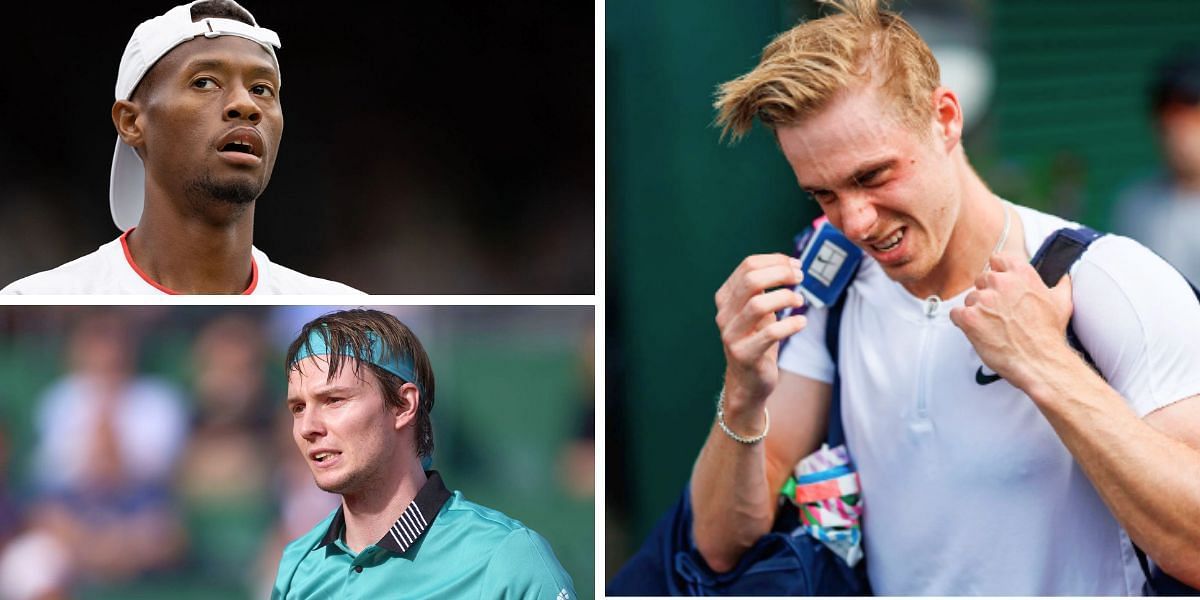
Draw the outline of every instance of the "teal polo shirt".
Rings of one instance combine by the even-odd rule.
[[[499,512],[468,501],[457,491],[449,492],[437,471],[428,471],[428,481],[382,539],[355,555],[344,542],[344,517],[341,506],[305,535],[287,545],[282,556],[271,599],[391,599],[414,598],[574,600],[576,596],[571,580],[558,561],[546,540],[523,524]]]

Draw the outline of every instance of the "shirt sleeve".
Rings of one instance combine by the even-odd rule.
[[[300,538],[292,541],[285,547],[280,557],[277,573],[270,598],[274,600],[286,600],[291,592],[292,583],[299,565],[307,553],[307,549],[312,547],[315,543],[312,531]],[[332,516],[316,527],[313,531],[325,531]]]
[[[481,599],[528,600],[573,600],[577,598],[571,578],[561,566],[546,540],[536,533],[528,529],[515,529],[498,545],[487,567],[481,592]]]
[[[290,577],[291,569],[286,569],[287,575],[285,577],[285,565],[281,562],[277,572],[276,580],[273,586],[270,598],[272,600],[284,600],[287,596],[290,586]]]
[[[806,312],[807,324],[803,330],[788,338],[780,353],[779,360],[780,369],[825,383],[833,383],[834,365],[824,341],[828,308],[811,308]]]
[[[1072,271],[1075,331],[1101,373],[1112,387],[1121,394],[1140,417],[1175,402],[1200,393],[1200,303],[1183,277],[1163,259],[1132,239],[1111,235],[1096,241]]]
[[[290,590],[292,580],[300,558],[296,553],[295,542],[288,545],[284,550],[281,555],[277,571],[276,579],[270,596],[271,600],[283,600],[287,598]]]

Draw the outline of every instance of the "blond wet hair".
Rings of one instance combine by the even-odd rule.
[[[755,118],[771,129],[796,124],[826,107],[840,93],[849,89],[877,85],[888,105],[894,108],[894,116],[917,131],[924,131],[933,114],[932,93],[940,84],[939,66],[927,44],[900,15],[887,9],[887,4],[878,0],[822,0],[835,11],[822,18],[801,23],[776,37],[764,48],[759,63],[752,71],[719,86],[714,106],[717,110],[716,124],[722,128],[722,139],[729,135],[734,143],[750,131]]]

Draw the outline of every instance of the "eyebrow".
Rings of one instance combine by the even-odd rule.
[[[358,388],[354,386],[346,386],[328,386],[317,388],[312,395],[318,398],[334,396],[348,396],[358,392]],[[290,404],[304,401],[301,397],[288,395],[286,402]]]
[[[851,175],[844,179],[845,186],[854,187],[859,185],[866,176],[876,172],[893,168],[900,162],[895,158],[887,158],[859,166]],[[827,191],[827,188],[811,186],[802,186],[803,190],[810,193],[818,191]]]
[[[228,62],[216,59],[197,59],[188,63],[185,68],[185,71],[192,72],[206,70],[219,70],[231,68]],[[257,77],[277,79],[277,72],[273,67],[265,65],[259,65],[250,68],[248,72],[251,77]]]

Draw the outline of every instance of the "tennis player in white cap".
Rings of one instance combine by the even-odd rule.
[[[252,244],[255,201],[268,185],[280,144],[283,122],[279,92],[281,80],[275,49],[281,46],[276,32],[258,26],[252,15],[233,0],[200,0],[174,8],[137,26],[126,47],[119,67],[112,118],[118,134],[110,179],[110,204],[114,221],[123,234],[94,252],[52,270],[26,277],[2,289],[3,294],[331,294],[359,292],[343,284],[304,275],[273,263]]]

